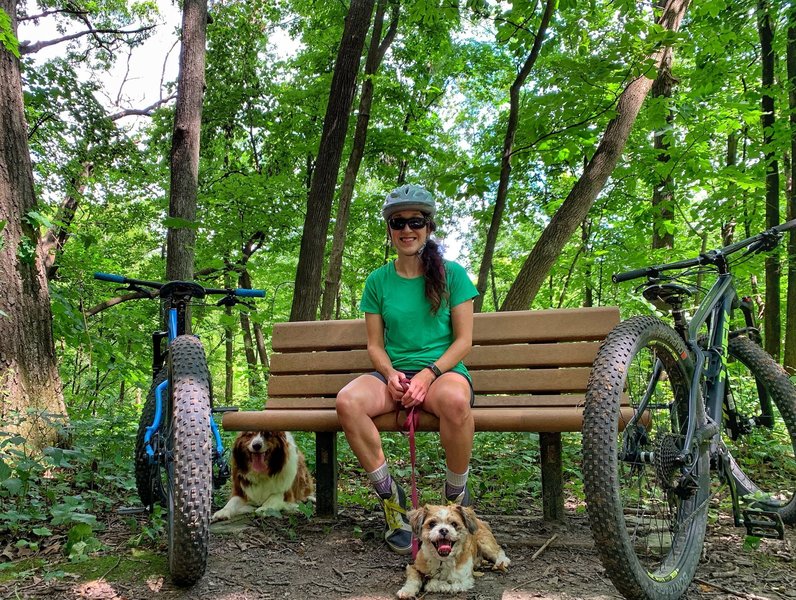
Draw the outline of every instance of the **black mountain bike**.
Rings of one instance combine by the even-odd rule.
[[[708,503],[719,489],[711,487],[710,470],[717,471],[721,485],[728,487],[736,527],[745,526],[750,536],[783,538],[785,524],[796,524],[796,389],[786,373],[760,346],[750,298],[738,298],[730,271],[730,256],[740,260],[775,248],[786,230],[796,227],[795,219],[749,238],[688,260],[638,269],[614,275],[614,283],[645,277],[642,295],[658,309],[672,314],[673,327],[652,316],[632,317],[612,329],[596,356],[586,394],[583,429],[583,469],[586,501],[593,536],[604,568],[617,589],[627,598],[679,599],[692,581],[701,554],[706,528]],[[689,319],[685,306],[695,289],[683,284],[683,279],[706,270],[719,276]],[[731,330],[731,316],[736,308],[744,315],[743,327]],[[750,451],[764,447],[766,456],[748,457]]]
[[[140,418],[135,451],[135,471],[137,490],[142,503],[150,511],[157,502],[167,509],[169,570],[174,582],[180,585],[191,585],[201,578],[206,569],[212,489],[222,486],[230,475],[220,434],[211,414],[237,409],[213,406],[212,386],[204,349],[199,338],[190,334],[190,306],[209,295],[222,295],[215,305],[228,306],[246,302],[240,298],[264,297],[264,291],[253,289],[210,289],[189,281],[154,282],[132,279],[116,274],[94,273],[96,279],[121,284],[129,291],[139,292],[161,301],[165,327],[152,334],[153,360],[152,364],[153,382]]]

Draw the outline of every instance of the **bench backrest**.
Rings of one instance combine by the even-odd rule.
[[[590,308],[482,313],[474,315],[473,349],[464,362],[471,373],[477,397],[476,406],[500,406],[504,395],[521,396],[512,400],[513,405],[535,406],[578,403],[586,387],[591,365],[601,341],[620,320],[617,307]],[[273,329],[268,408],[287,408],[280,398],[295,407],[297,398],[306,398],[306,408],[334,406],[329,402],[343,386],[356,376],[373,370],[367,351],[364,319],[350,320],[278,323]]]

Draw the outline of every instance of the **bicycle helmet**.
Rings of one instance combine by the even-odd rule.
[[[433,217],[436,211],[435,203],[430,193],[422,187],[412,184],[407,184],[396,188],[387,195],[382,209],[382,213],[385,220],[388,220],[394,213],[405,210],[416,210],[425,214],[430,217]]]

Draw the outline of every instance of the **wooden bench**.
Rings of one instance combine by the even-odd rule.
[[[545,520],[564,520],[562,479],[561,432],[580,432],[585,392],[591,365],[601,341],[619,321],[618,307],[487,313],[476,314],[474,318],[473,349],[464,362],[472,374],[476,397],[473,411],[476,431],[536,432],[540,434],[543,510]],[[225,413],[222,426],[227,430],[283,430],[316,432],[316,511],[321,517],[337,514],[337,432],[341,430],[334,407],[336,393],[355,376],[373,370],[367,353],[364,319],[333,321],[276,323],[273,330],[269,397],[265,410]],[[406,416],[393,413],[375,419],[380,431],[396,431]],[[419,429],[424,431],[438,430],[438,419],[422,412]]]

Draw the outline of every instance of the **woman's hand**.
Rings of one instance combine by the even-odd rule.
[[[387,385],[388,391],[393,400],[400,403],[406,391],[406,387],[403,383],[408,381],[405,377],[404,373],[397,371],[393,371],[387,379]]]
[[[429,387],[436,377],[429,369],[423,369],[413,376],[411,380],[403,380],[403,385],[405,390],[400,400],[404,408],[408,409],[413,407],[420,406],[425,400]]]

